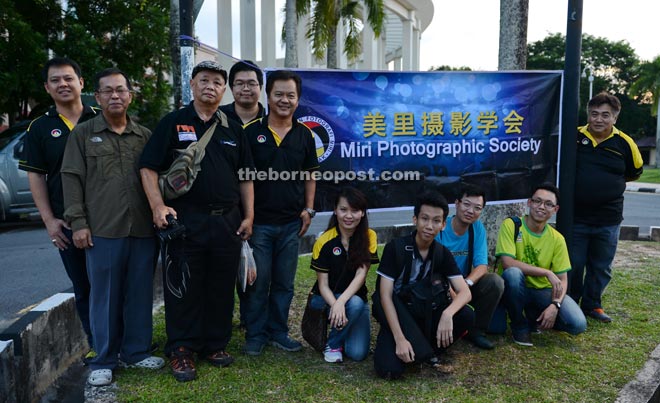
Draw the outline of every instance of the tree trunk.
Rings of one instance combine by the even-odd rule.
[[[296,0],[286,0],[285,25],[285,30],[286,42],[284,66],[288,68],[298,68],[297,45],[297,25]]]
[[[326,67],[329,69],[337,69],[337,40],[336,36],[328,43],[326,53]],[[336,33],[336,27],[334,31]]]
[[[176,109],[180,106],[182,97],[181,86],[181,69],[180,38],[180,25],[179,0],[170,0],[170,54],[172,62],[172,72],[174,108]]]
[[[499,47],[498,70],[523,70],[526,68],[527,46],[528,6],[529,0],[500,0],[500,26]]]

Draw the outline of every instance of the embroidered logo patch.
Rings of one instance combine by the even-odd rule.
[[[583,138],[582,140],[582,144],[584,145],[588,145],[589,144],[589,140],[587,138]]]
[[[101,143],[103,141],[100,137],[96,136],[91,138],[90,137],[90,141],[94,143]]]
[[[57,138],[61,136],[62,134],[61,130],[59,129],[53,129],[50,134],[51,134],[52,137]]]
[[[333,253],[335,256],[339,256],[342,252],[341,248],[337,247],[334,247],[333,249]]]
[[[188,125],[177,125],[177,127],[178,137],[179,141],[197,141],[197,138],[194,126]]]
[[[267,140],[265,135],[261,135],[257,136],[257,141],[260,143],[265,143],[266,141]]]

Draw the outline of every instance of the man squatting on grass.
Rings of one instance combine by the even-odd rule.
[[[494,349],[494,344],[484,335],[504,291],[504,281],[497,273],[488,273],[488,261],[487,234],[484,226],[479,219],[486,202],[485,191],[477,186],[466,184],[461,186],[458,197],[455,201],[456,214],[448,219],[445,227],[435,239],[450,250],[470,289],[472,296],[470,304],[475,310],[475,325],[469,331],[465,338],[478,347],[484,349]]]
[[[443,196],[437,193],[424,193],[415,204],[413,220],[416,230],[410,235],[392,240],[385,246],[379,268],[375,292],[372,296],[374,316],[381,325],[374,352],[374,366],[378,376],[387,379],[401,378],[406,364],[414,362],[427,363],[441,371],[445,368],[440,364],[437,356],[462,336],[474,325],[474,312],[467,304],[471,298],[471,293],[450,251],[434,239],[445,226],[445,220],[449,211],[447,202]],[[413,292],[408,292],[422,281],[434,288],[450,283],[456,294],[448,306],[437,306],[430,314],[427,308],[423,314],[411,306]]]
[[[514,222],[511,218],[504,220],[499,231],[495,255],[500,258],[499,270],[505,282],[505,290],[502,300],[508,314],[514,342],[526,346],[532,346],[531,333],[538,329],[553,329],[562,330],[574,335],[584,332],[587,325],[585,317],[575,301],[567,294],[567,273],[571,268],[564,237],[547,222],[558,211],[559,191],[553,184],[546,183],[536,186],[528,202],[529,214],[520,217],[521,223],[517,237],[514,239]],[[506,325],[498,325],[499,329]]]

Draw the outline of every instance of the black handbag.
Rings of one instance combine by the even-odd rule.
[[[327,305],[322,309],[314,309],[311,304],[312,297],[316,294],[310,291],[308,295],[306,306],[302,317],[301,328],[302,335],[305,341],[313,348],[317,351],[323,351],[327,343],[328,331],[328,320]]]

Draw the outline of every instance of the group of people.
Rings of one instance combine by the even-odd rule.
[[[133,97],[131,82],[121,70],[112,67],[95,74],[93,86],[99,109],[83,105],[80,95],[85,83],[79,66],[67,57],[49,59],[43,70],[44,86],[56,105],[30,124],[19,168],[28,171],[31,191],[54,247],[58,249],[74,289],[77,310],[92,351],[85,357],[91,369],[87,383],[96,386],[109,385],[116,367],[162,368],[166,361],[152,354],[152,284],[158,253],[155,231],[166,230],[175,221],[186,230],[184,236],[161,243],[167,341],[164,350],[174,378],[182,382],[196,379],[196,357],[223,368],[235,360],[226,350],[232,334],[235,286],[242,242],[250,240],[257,269],[256,282],[239,293],[241,326],[246,329],[242,353],[258,357],[267,345],[291,352],[302,350],[302,344],[290,336],[288,322],[300,241],[314,217],[315,182],[312,175],[285,180],[253,181],[246,171],[311,172],[319,169],[313,132],[293,118],[301,95],[302,81],[296,73],[282,69],[270,73],[266,85],[268,113],[259,100],[264,83],[262,71],[251,61],[239,61],[227,72],[213,60],[195,65],[190,80],[193,102],[164,116],[152,132],[126,114]],[[623,185],[641,174],[641,156],[629,138],[612,126],[621,107],[615,97],[601,93],[589,102],[589,124],[579,129],[577,178],[586,185],[576,193],[576,243],[568,249],[562,235],[546,223],[559,209],[559,190],[549,183],[536,187],[528,201],[529,214],[503,221],[497,241],[498,273],[489,272],[486,232],[479,219],[486,203],[485,193],[475,186],[464,185],[455,201],[456,214],[448,218],[448,203],[440,193],[422,193],[414,207],[415,232],[385,245],[372,298],[373,315],[381,326],[373,355],[377,375],[390,379],[401,377],[407,362],[423,362],[440,369],[442,352],[462,336],[484,350],[495,348],[485,333],[506,331],[506,322],[498,307],[507,311],[515,343],[532,346],[530,334],[539,329],[560,329],[576,335],[587,328],[584,313],[604,322],[611,320],[602,310],[601,297],[609,278],[621,218]],[[366,196],[352,187],[339,190],[328,226],[313,247],[311,268],[317,272],[311,303],[316,309],[327,309],[330,331],[323,355],[327,362],[365,359],[370,351],[371,330],[366,277],[371,264],[379,263],[376,234],[368,225]],[[159,187],[159,173],[167,169],[182,150],[210,133],[199,173],[186,194],[166,200]],[[228,83],[235,102],[220,106]]]

